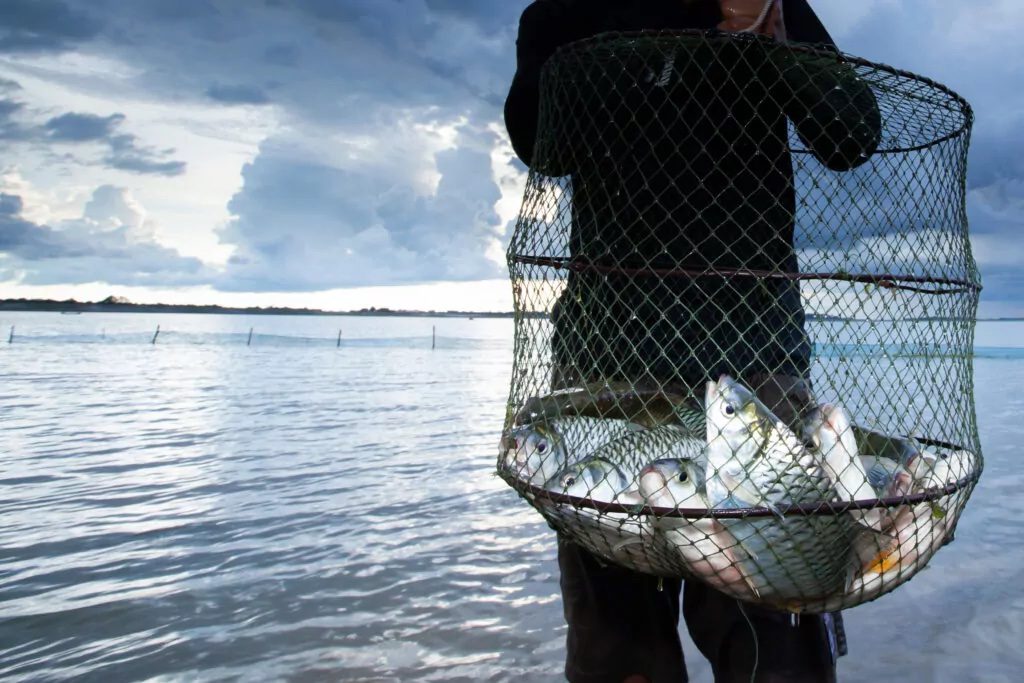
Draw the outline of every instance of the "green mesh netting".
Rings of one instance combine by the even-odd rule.
[[[720,33],[662,32],[603,35],[562,47],[544,66],[537,138],[522,210],[508,252],[516,309],[514,371],[497,470],[554,528],[609,561],[655,575],[701,580],[738,598],[796,612],[832,611],[873,599],[911,578],[950,537],[982,468],[973,404],[971,355],[979,279],[966,235],[965,164],[972,113],[965,100],[932,81],[827,50],[780,44],[764,38]]]

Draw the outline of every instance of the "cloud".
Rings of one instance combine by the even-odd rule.
[[[166,153],[139,145],[135,136],[126,134],[109,137],[110,153],[104,160],[108,167],[137,173],[170,176],[182,175],[186,169],[186,163],[182,161],[162,159]]]
[[[493,152],[500,143],[480,132],[501,121],[501,104],[514,69],[516,21],[528,1],[458,0],[270,0],[260,3],[81,0],[77,2],[8,0],[0,14],[0,51],[65,51],[64,61],[44,63],[40,54],[10,56],[11,72],[33,92],[0,85],[0,140],[27,143],[17,150],[62,174],[68,162],[44,160],[51,147],[100,153],[84,160],[96,175],[112,168],[152,176],[164,186],[154,207],[175,205],[212,229],[223,222],[225,206],[232,214],[220,236],[236,253],[217,285],[228,289],[293,289],[467,278],[501,271],[492,258],[500,243],[509,202],[502,204],[502,220],[493,216],[497,188]],[[1022,227],[1014,217],[1024,202],[1024,90],[1014,89],[1024,46],[1012,38],[1024,16],[1024,5],[1014,0],[994,0],[979,8],[953,0],[866,0],[860,3],[816,3],[816,9],[845,50],[944,82],[967,97],[977,114],[968,175],[970,221],[986,286],[985,297],[1024,297],[1012,271],[1015,251],[999,247],[1015,243]],[[189,168],[172,153],[147,146],[165,138],[146,132],[130,101],[141,109],[173,103],[175,113],[153,127],[163,132],[176,125],[202,136],[226,136],[224,120],[242,128],[261,115],[260,150],[232,150],[242,184],[225,190],[219,205],[192,203],[185,182],[204,171],[202,154],[188,147]],[[864,179],[865,196],[831,231],[801,238],[800,249],[826,252],[838,265],[850,240],[866,240],[848,252],[847,262],[894,267],[892,234],[935,229],[929,221],[896,221],[900,207],[878,200],[881,193]],[[53,100],[34,101],[40,78],[62,83],[78,104],[61,106],[53,117]],[[97,77],[91,58],[121,68],[115,77]],[[86,188],[107,182],[94,174]],[[270,104],[274,107],[210,106]]]
[[[72,112],[55,117],[46,122],[44,129],[51,140],[58,142],[81,142],[99,140],[109,138],[117,127],[125,120],[125,115],[116,113],[106,117]]]
[[[206,89],[206,94],[209,98],[225,104],[244,104],[257,105],[270,103],[270,98],[262,89],[256,86],[246,85],[213,85]]]
[[[4,0],[3,9],[0,13],[0,52],[53,51],[68,49],[74,44],[93,38],[99,33],[101,26],[98,20],[86,12],[71,8],[68,4],[57,0]]]
[[[156,243],[141,207],[124,188],[101,186],[95,190],[80,218],[63,222],[54,227],[34,223],[22,217],[24,208],[21,196],[5,193],[0,194],[0,255],[0,280],[13,280],[23,284],[50,284],[104,281],[113,284],[136,285],[191,285],[209,282],[214,275],[200,260],[183,256],[176,251]]]
[[[499,249],[504,228],[493,209],[501,194],[491,175],[492,133],[466,128],[459,132],[455,147],[437,151],[433,158],[438,179],[434,191],[422,194],[415,189],[413,179],[396,175],[387,164],[376,168],[357,165],[349,168],[290,159],[285,141],[265,145],[257,159],[244,169],[244,185],[228,205],[234,217],[224,231],[221,239],[238,247],[218,287],[229,290],[272,291],[312,290],[375,284],[419,283],[438,280],[468,280],[500,277],[504,268],[492,257]]]
[[[119,132],[127,117],[120,112],[105,116],[78,112],[68,112],[51,118],[41,125],[35,126],[19,123],[11,120],[13,114],[27,111],[23,103],[9,99],[0,99],[0,140],[77,145],[89,143],[99,143],[107,146],[107,152],[99,162],[110,168],[136,173],[175,176],[183,174],[186,169],[186,162],[166,158],[175,150],[157,150],[143,145],[135,135]]]

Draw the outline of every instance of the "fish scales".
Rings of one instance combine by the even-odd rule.
[[[787,601],[819,598],[844,589],[855,524],[845,515],[793,515],[781,519],[777,517],[722,520],[724,525],[738,541],[747,558],[743,560],[746,571],[763,598],[777,597]],[[779,422],[769,433],[763,458],[764,466],[753,469],[754,483],[767,501],[787,501],[795,504],[820,502],[834,496],[830,480],[814,456],[803,447],[795,436],[785,432]]]
[[[708,412],[708,488],[715,506],[762,507],[778,510],[778,506],[836,500],[836,492],[823,467],[798,438],[744,387],[724,376],[718,383],[709,383],[706,405]],[[730,519],[722,518],[722,523],[738,541],[740,560],[762,598],[784,608],[799,602],[826,597],[843,590],[859,532],[855,521],[848,515],[806,515]]]
[[[626,432],[593,452],[594,457],[600,457],[621,467],[625,472],[637,473],[653,461],[663,459],[673,459],[694,460],[704,466],[706,445],[703,440],[693,436],[686,430],[681,429],[677,426],[669,424],[646,430]]]

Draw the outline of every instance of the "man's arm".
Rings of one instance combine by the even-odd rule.
[[[801,139],[820,161],[832,170],[845,171],[863,164],[876,149],[880,141],[882,123],[876,100],[870,86],[858,78],[853,68],[830,57],[788,53],[782,51],[778,63],[784,84],[785,112],[793,122]],[[787,33],[792,41],[820,45],[835,48],[834,42],[806,0],[784,0],[784,14]]]
[[[521,16],[517,41],[517,68],[504,108],[505,122],[514,151],[525,164],[530,165],[533,159],[533,149],[537,131],[540,75],[543,64],[566,39],[563,35],[567,17],[566,3],[558,0],[538,0],[527,7]]]

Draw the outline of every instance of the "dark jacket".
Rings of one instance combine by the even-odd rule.
[[[580,51],[552,65],[545,76],[546,100],[541,107],[541,75],[546,60],[562,45],[610,31],[713,29],[722,17],[716,0],[537,0],[522,14],[517,45],[517,71],[504,109],[514,151],[539,174],[570,177],[572,199],[568,251],[572,259],[614,268],[748,269],[793,272],[797,267],[793,244],[795,198],[786,120],[791,119],[806,146],[828,169],[846,171],[864,162],[878,144],[880,121],[872,91],[835,58],[794,60],[793,53],[765,39],[689,40],[687,50],[675,51],[673,41],[643,42],[610,52]],[[575,364],[589,379],[644,375],[696,380],[721,371],[804,373],[809,355],[797,285],[775,280],[594,275],[583,272],[572,275],[556,321],[556,350],[561,364]],[[805,0],[784,0],[788,40],[835,46]]]

